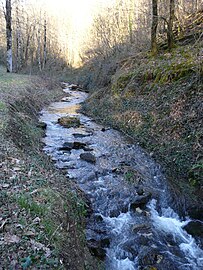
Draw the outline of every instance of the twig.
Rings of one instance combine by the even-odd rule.
[[[63,225],[63,221],[56,229],[51,236],[49,240],[49,243],[51,241],[53,237],[56,233],[61,227]]]
[[[6,221],[5,219],[0,227],[0,232],[2,232],[6,223],[8,222],[7,218]]]

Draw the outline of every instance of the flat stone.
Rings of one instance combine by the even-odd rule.
[[[62,117],[58,119],[58,123],[62,126],[68,128],[75,127],[79,127],[80,125],[80,120],[76,117],[65,116],[63,117]]]
[[[86,137],[92,135],[88,133],[73,133],[73,136],[77,138],[81,138]]]
[[[137,232],[141,233],[145,233],[145,234],[150,232],[151,229],[149,225],[144,223],[142,224],[134,224],[132,227],[132,231],[135,233],[139,233]]]
[[[96,158],[92,153],[86,152],[88,153],[84,153],[80,154],[80,157],[81,159],[91,163],[95,163],[96,162]]]

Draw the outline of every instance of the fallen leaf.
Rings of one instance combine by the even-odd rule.
[[[28,231],[27,231],[23,234],[26,236],[35,236],[36,234],[34,231],[30,230]]]
[[[33,221],[34,224],[36,224],[40,223],[41,219],[38,217],[36,217]]]
[[[28,178],[30,178],[31,177],[33,168],[31,168],[28,173]]]
[[[45,256],[48,257],[51,255],[51,250],[49,248],[45,247],[45,245],[41,243],[34,240],[29,241],[31,242],[33,250],[35,251],[36,250],[43,250],[45,252]]]
[[[12,235],[8,233],[7,234],[6,233],[4,237],[4,241],[6,244],[13,243],[19,243],[20,241],[20,237],[19,237],[16,235]]]
[[[19,167],[14,167],[13,170],[16,171],[21,171],[21,168]]]
[[[3,183],[2,188],[7,188],[11,185],[8,184],[4,184]]]

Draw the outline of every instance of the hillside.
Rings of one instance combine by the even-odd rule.
[[[84,111],[97,119],[101,122],[120,130],[147,150],[149,154],[162,164],[179,203],[180,209],[186,208],[191,215],[193,208],[202,208],[203,190],[203,182],[202,177],[203,173],[202,154],[202,91],[203,59],[202,50],[203,44],[202,35],[199,29],[202,24],[202,12],[200,12],[196,21],[196,27],[193,26],[193,35],[191,34],[192,28],[190,25],[190,31],[185,31],[185,37],[180,39],[172,51],[162,50],[156,58],[146,52],[136,54],[132,57],[119,61],[115,69],[110,74],[111,79],[102,85],[101,81],[106,71],[102,72],[101,68],[97,81],[89,80],[94,75],[88,76],[88,84],[86,80],[85,85],[90,85],[90,91],[93,92],[84,106]],[[92,70],[90,74],[95,74]],[[191,23],[191,16],[189,22]]]

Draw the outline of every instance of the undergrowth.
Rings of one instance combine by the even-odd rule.
[[[96,117],[105,124],[109,125],[122,131],[128,135],[150,152],[163,166],[175,190],[181,190],[186,198],[187,206],[196,205],[201,208],[203,195],[202,168],[203,161],[200,153],[202,149],[201,143],[202,135],[202,84],[203,67],[201,45],[203,41],[193,44],[175,48],[170,52],[163,52],[155,58],[146,53],[140,53],[135,57],[126,59],[114,74],[108,87],[98,90],[92,94],[83,107],[86,113]]]
[[[3,89],[0,85],[0,135],[1,139],[0,152],[0,165],[1,169],[0,174],[1,179],[0,186],[1,195],[0,198],[1,214],[0,221],[0,234],[1,240],[0,251],[1,257],[0,268],[5,269],[74,269],[72,270],[94,269],[93,266],[98,265],[97,261],[92,259],[86,246],[84,230],[85,224],[85,217],[87,206],[82,192],[75,186],[69,182],[65,176],[55,169],[54,165],[48,156],[43,153],[41,139],[44,133],[38,124],[38,113],[40,109],[48,104],[55,99],[59,99],[63,95],[61,90],[56,83],[50,80],[46,80],[35,77],[32,78],[22,75],[3,74],[0,78],[3,82]],[[17,81],[13,84],[16,76],[20,79],[20,83]],[[21,89],[21,81],[25,82]]]

